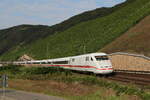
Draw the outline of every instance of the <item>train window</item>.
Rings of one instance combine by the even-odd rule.
[[[47,62],[41,62],[41,64],[47,64]]]
[[[68,61],[55,61],[57,62],[53,62],[53,64],[68,64]]]
[[[110,59],[106,56],[95,56],[95,57],[97,61],[104,60],[108,60]]]
[[[39,62],[33,62],[33,64],[39,64]]]
[[[89,61],[89,57],[85,57],[87,58],[84,60]]]
[[[91,61],[93,61],[93,58],[91,56]]]
[[[73,62],[76,60],[73,58],[72,61]]]
[[[48,62],[48,64],[52,64],[52,62]]]

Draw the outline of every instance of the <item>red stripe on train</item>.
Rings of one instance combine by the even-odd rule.
[[[113,70],[113,68],[97,68],[93,66],[85,66],[73,65],[47,65],[50,66],[58,66],[69,67],[73,67],[86,68],[96,68],[98,70]]]
[[[97,68],[97,70],[113,70],[113,68]]]

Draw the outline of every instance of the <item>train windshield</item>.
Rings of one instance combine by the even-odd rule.
[[[96,60],[98,61],[105,60],[109,60],[108,56],[95,56]]]

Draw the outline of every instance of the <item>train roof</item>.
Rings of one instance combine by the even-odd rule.
[[[62,61],[69,60],[71,58],[79,57],[84,56],[95,56],[99,55],[103,56],[104,55],[108,55],[105,53],[88,53],[90,54],[85,54],[76,56],[72,56],[61,58],[48,59],[42,60],[36,60],[32,62],[40,62],[44,61],[42,62],[51,61],[60,61],[64,60]]]
[[[105,53],[88,53],[90,54],[85,54],[76,56],[72,56],[61,58],[49,59],[46,60],[56,60],[54,61],[59,60],[69,60],[71,58],[83,56],[95,56],[99,55],[103,56],[104,55],[108,55]]]
[[[91,56],[102,55],[103,56],[104,55],[108,55],[105,53],[91,53],[87,54],[79,55],[80,56]]]
[[[90,53],[88,54],[84,54],[76,56],[72,56],[70,57],[74,57],[85,56],[94,56],[99,55],[103,56],[104,55],[108,55],[105,53]]]

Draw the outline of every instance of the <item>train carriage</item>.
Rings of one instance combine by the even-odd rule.
[[[21,62],[17,62],[15,63],[22,64],[33,64],[31,65],[36,64],[36,65],[38,64],[42,66],[56,67],[60,67],[66,69],[81,71],[94,72],[92,73],[101,74],[108,74],[113,72],[112,65],[107,55],[108,54],[102,53],[90,53],[92,54],[88,54],[76,56],[61,58],[54,59],[40,60]]]

